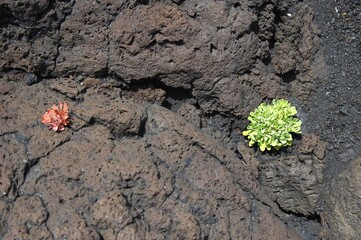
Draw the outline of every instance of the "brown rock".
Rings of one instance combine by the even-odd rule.
[[[225,150],[214,141],[195,129],[193,125],[181,119],[175,114],[161,107],[153,106],[146,111],[149,117],[144,137],[114,139],[109,128],[96,123],[80,129],[73,133],[70,139],[54,148],[47,155],[40,157],[39,162],[31,168],[20,191],[26,201],[31,201],[24,196],[36,194],[40,196],[48,214],[46,225],[55,238],[65,237],[75,239],[100,239],[98,238],[121,239],[125,236],[134,239],[158,239],[166,237],[174,238],[199,239],[205,236],[218,239],[223,236],[236,239],[247,239],[251,236],[265,236],[267,222],[275,222],[266,230],[280,235],[284,240],[288,234],[293,239],[298,239],[293,230],[275,219],[271,212],[262,213],[257,224],[253,222],[253,211],[262,211],[263,205],[259,201],[266,202],[272,211],[277,209],[257,185],[242,167],[240,161],[231,151]],[[21,231],[22,226],[9,229],[7,237],[15,231]],[[44,228],[44,221],[34,218],[40,229]],[[253,192],[257,197],[251,200],[245,190]],[[20,215],[13,215],[14,221],[22,222]],[[250,232],[251,226],[258,226],[259,231]],[[253,201],[260,204],[252,207]],[[97,226],[96,232],[91,226]],[[35,230],[26,234],[35,234]],[[277,216],[283,216],[278,211]]]
[[[3,0],[0,4],[4,17],[2,23],[4,23],[0,31],[0,46],[2,50],[2,57],[0,60],[0,68],[11,68],[39,74],[41,76],[50,76],[55,67],[55,61],[57,54],[57,48],[58,36],[55,30],[63,20],[73,4],[70,2],[55,2],[50,4],[50,0],[39,0],[33,1],[23,0],[19,1]]]
[[[21,224],[40,225],[46,221],[47,217],[47,212],[40,198],[38,197],[30,197],[24,196],[17,199],[16,200],[14,205],[11,211],[10,224],[16,224],[14,225]]]
[[[119,231],[116,237],[116,240],[128,239],[131,240],[138,240],[142,239],[140,235],[136,229],[136,226],[132,225],[128,225],[130,226],[126,226],[123,230]]]
[[[29,52],[30,58],[30,65],[27,71],[34,72],[41,76],[47,76],[52,75],[55,68],[55,61],[58,53],[57,48],[56,42],[53,38],[48,36],[44,36],[44,37],[36,39],[32,42],[31,48]]]
[[[39,227],[40,226],[33,226],[29,229],[27,226],[23,225],[19,226],[15,227],[17,228],[12,228],[4,235],[4,239],[35,239],[33,238],[40,239],[51,239],[52,235],[47,228],[43,225]]]
[[[110,225],[112,228],[121,229],[132,221],[132,218],[126,206],[126,201],[120,192],[114,191],[105,196],[92,206],[93,215],[93,222],[100,228],[109,228]]]
[[[313,154],[319,159],[323,159],[325,156],[326,147],[326,143],[320,140],[321,139],[317,136],[309,134],[304,134],[302,137],[302,141],[300,146],[299,147],[298,151],[299,155],[308,154]]]
[[[211,93],[218,100],[212,101],[204,101],[203,99],[199,101],[202,108],[209,110],[225,112],[226,113],[230,113],[237,116],[246,116],[261,103],[264,98],[278,98],[282,96],[284,90],[280,83],[280,79],[273,74],[267,72],[263,63],[258,63],[257,68],[253,74],[238,76],[225,77],[216,83]],[[210,93],[206,93],[207,96]]]
[[[75,214],[68,219],[66,223],[57,229],[53,229],[53,237],[57,239],[59,238],[63,238],[75,240],[79,239],[83,240],[87,239],[92,240],[99,240],[101,239],[99,235],[96,230],[92,228],[87,226],[84,220],[79,215]]]
[[[361,210],[360,204],[361,198],[361,177],[360,173],[361,169],[361,158],[357,158],[348,164],[345,170],[334,179],[332,179],[330,183],[326,188],[323,196],[325,207],[321,215],[323,230],[323,239],[359,239],[361,232],[359,225],[360,219],[359,214]]]
[[[150,230],[154,232],[165,232],[170,230],[171,229],[172,221],[171,217],[166,214],[165,211],[160,211],[159,209],[155,208],[151,208],[147,210],[144,215],[146,222],[148,222],[150,227]]]
[[[166,93],[163,89],[152,87],[154,86],[147,86],[145,87],[137,87],[136,89],[129,91],[125,91],[121,92],[121,96],[126,99],[131,99],[138,102],[145,102],[156,103],[160,105],[163,103],[166,97]]]
[[[52,151],[58,146],[69,140],[73,132],[69,129],[64,130],[66,131],[60,133],[49,130],[45,125],[41,126],[38,126],[32,129],[31,128],[31,133],[27,132],[32,135],[28,145],[28,152],[30,159],[38,159],[48,154]]]
[[[180,105],[181,106],[177,109],[177,113],[189,122],[193,124],[194,126],[199,127],[200,127],[201,121],[201,111],[194,106],[194,105],[188,103],[184,103]]]
[[[27,139],[31,139],[31,134],[34,128],[41,128],[46,131],[46,126],[41,124],[41,115],[46,112],[46,110],[54,105],[59,103],[59,101],[64,101],[64,96],[56,92],[52,91],[42,82],[32,85],[31,87],[27,86],[25,82],[17,82],[13,91],[12,91],[7,94],[0,95],[0,99],[4,110],[4,117],[0,118],[0,133],[3,134],[7,132],[13,132],[17,131]],[[5,86],[14,84],[14,82],[3,81]],[[15,73],[10,73],[8,77],[13,77]],[[72,103],[67,101],[70,106],[72,110]]]
[[[190,124],[185,121],[181,120],[171,113],[163,110],[157,107],[151,107],[148,113],[149,118],[146,125],[147,133],[147,141],[150,145],[151,150],[170,171],[181,177],[177,182],[173,195],[178,196],[182,203],[191,205],[195,211],[195,215],[200,221],[201,227],[205,223],[210,224],[211,228],[208,233],[210,238],[215,239],[226,236],[236,239],[246,239],[252,235],[248,230],[252,224],[251,209],[251,202],[246,196],[241,186],[248,185],[245,189],[250,188],[257,193],[259,198],[263,198],[260,190],[256,190],[256,187],[250,183],[252,180],[247,178],[248,174],[239,168],[231,167],[236,166],[239,160],[234,159],[231,153],[219,149],[212,141],[195,130]],[[272,225],[274,228],[274,238],[278,234],[286,239],[296,239],[300,236],[287,227],[282,230],[276,225]],[[266,236],[269,230],[265,228],[260,236]],[[235,176],[240,177],[237,181],[239,185],[233,181]],[[263,220],[270,218],[271,215],[262,217]],[[190,144],[187,139],[191,139],[194,144]],[[199,191],[204,192],[199,196]],[[273,219],[268,221],[274,223]],[[255,233],[256,236],[261,233]]]
[[[257,52],[258,38],[253,34],[243,34],[257,18],[252,13],[246,10],[242,11],[237,11],[232,8],[227,8],[226,3],[201,4],[197,13],[203,21],[198,22],[189,17],[186,12],[172,5],[159,3],[149,6],[142,6],[127,11],[123,14],[118,16],[112,24],[110,30],[110,54],[109,69],[129,82],[141,79],[157,77],[165,84],[172,87],[191,88],[193,80],[195,90],[210,90],[218,79],[243,70],[250,66],[253,62],[253,58]],[[135,21],[139,22],[136,26],[132,23]],[[217,26],[223,29],[217,32]],[[237,49],[237,51],[230,51],[226,49]],[[236,41],[237,36],[241,36],[239,41]],[[228,13],[233,20],[226,17]],[[234,35],[229,34],[233,31]]]
[[[282,225],[276,228],[274,224],[280,224],[280,220],[270,213],[268,209],[263,206],[259,206],[256,211],[254,220],[253,224],[251,228],[254,234],[253,233],[252,239],[262,240],[266,239],[268,240],[291,239],[302,239],[298,233],[294,229],[289,229],[286,225]]]
[[[324,76],[325,70],[325,64],[320,52],[320,32],[313,22],[313,18],[314,14],[312,9],[304,3],[294,5],[298,13],[291,16],[284,15],[281,17],[282,21],[276,28],[275,38],[276,40],[275,46],[271,56],[273,67],[277,74],[284,75],[285,82],[291,82],[291,91],[300,99],[305,101],[317,82]]]
[[[271,192],[275,200],[285,211],[297,213],[305,215],[311,215],[315,213],[317,204],[319,200],[322,187],[323,173],[325,166],[324,151],[325,153],[325,143],[320,140],[319,137],[312,135],[306,134],[302,137],[302,141],[298,150],[297,156],[282,157],[274,161],[270,160],[261,163],[259,167],[259,176],[263,186]]]
[[[7,224],[8,225],[7,230],[5,235],[5,239],[15,239],[13,238],[30,239],[35,236],[39,239],[43,239],[51,237],[51,234],[44,224],[47,219],[48,214],[44,205],[39,197],[34,196],[32,197],[24,196],[17,199],[14,204],[12,209],[11,209]]]
[[[7,134],[0,137],[0,198],[4,196],[14,199],[17,193],[17,188],[23,183],[24,179],[24,174],[28,158],[24,144],[26,144],[26,138],[25,138],[19,134]]]
[[[17,67],[23,69],[27,69],[31,66],[29,61],[24,57],[28,54],[29,50],[30,52],[31,44],[24,40],[23,41],[19,41],[15,44],[11,44],[7,45],[7,47],[3,54],[3,56],[0,61],[0,67],[5,68],[13,68]],[[10,58],[13,61],[9,61]]]
[[[106,71],[108,60],[108,54],[107,37],[109,31],[107,25],[110,21],[111,17],[99,2],[94,2],[94,4],[90,4],[85,1],[77,1],[72,8],[72,14],[69,15],[61,25],[59,33],[62,38],[61,44],[59,47],[59,55],[56,60],[56,71],[59,75],[68,76],[74,73],[82,73],[86,75],[94,75],[94,73],[98,73]]]
[[[79,82],[78,82],[72,77],[68,77],[70,78],[63,78],[57,79],[50,84],[51,89],[52,89],[61,93],[72,99],[76,98],[79,94],[81,92],[85,90],[85,86]]]
[[[84,218],[78,215],[90,217],[90,207],[94,204],[94,200],[105,194],[106,190],[104,185],[99,185],[99,188],[91,188],[92,194],[85,194],[88,187],[95,184],[98,184],[96,176],[90,176],[92,167],[99,175],[98,168],[105,164],[111,152],[112,147],[109,141],[110,135],[109,130],[101,126],[79,130],[81,135],[76,135],[67,142],[62,144],[52,151],[46,156],[41,158],[40,162],[35,166],[27,176],[27,183],[22,186],[21,192],[25,194],[32,194],[36,193],[42,196],[43,201],[46,205],[49,216],[47,221],[47,225],[56,239],[65,236],[71,239],[99,239],[98,233],[88,225]],[[88,139],[92,139],[92,144],[90,144]]]
[[[140,134],[142,130],[144,122],[146,119],[145,107],[132,101],[122,100],[119,98],[112,100],[102,97],[94,97],[90,96],[85,98],[83,103],[75,107],[74,112],[87,122],[93,120],[109,128],[114,135],[117,136],[128,134]]]
[[[5,0],[0,3],[1,20],[0,37],[1,58],[0,63],[0,158],[0,190],[6,194],[0,197],[0,238],[45,239],[225,239],[301,239],[292,227],[285,225],[289,215],[283,213],[274,200],[285,210],[309,215],[314,213],[322,177],[325,144],[313,136],[305,136],[297,155],[262,165],[261,184],[256,179],[257,165],[249,152],[239,147],[240,156],[235,153],[221,130],[213,135],[200,130],[208,114],[218,113],[243,118],[263,100],[286,96],[286,88],[301,98],[307,95],[317,80],[322,69],[322,57],[318,56],[319,33],[312,22],[312,11],[303,3],[294,3],[296,13],[293,18],[278,16],[285,1],[167,1],[69,1],[27,0],[15,1]],[[58,101],[67,101],[70,107],[71,123],[64,132],[56,133],[48,130],[41,122],[41,114]],[[174,113],[151,103],[163,104],[165,98],[179,92],[181,96],[172,109]],[[33,85],[31,79],[36,80],[36,76],[44,80]],[[289,86],[280,79],[292,81]],[[293,184],[296,190],[292,190],[288,183]]]
[[[197,219],[192,213],[187,211],[184,209],[178,207],[174,209],[173,213],[175,216],[173,219],[173,236],[178,239],[183,239],[181,238],[196,240],[196,239],[200,239],[201,235],[201,227]]]

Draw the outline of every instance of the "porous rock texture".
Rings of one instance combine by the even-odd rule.
[[[239,136],[246,125],[246,117],[260,102],[281,97],[301,101],[306,98],[322,76],[323,68],[319,32],[312,22],[313,11],[301,1],[256,0],[252,1],[170,1],[116,1],[112,0],[96,1],[71,0],[67,1],[20,1],[0,0],[0,47],[1,51],[0,68],[0,153],[0,237],[6,239],[275,239],[316,239],[320,225],[317,208],[323,176],[325,144],[316,135],[306,134],[295,146],[264,161],[264,156],[254,149],[246,147]],[[70,107],[71,124],[61,134],[50,131],[39,121],[46,109],[60,101],[66,101]],[[311,216],[316,230],[307,233],[291,221]]]
[[[319,32],[312,22],[312,9],[302,3],[287,3],[275,1],[165,1],[108,1],[4,1],[0,2],[0,11],[6,16],[1,23],[1,49],[4,49],[0,63],[2,69],[30,72],[41,77],[64,77],[72,75],[113,75],[129,84],[146,81],[157,84],[162,83],[168,87],[188,90],[205,112],[220,112],[240,116],[245,116],[264,99],[285,96],[285,91],[288,86],[296,97],[307,97],[322,71],[322,56],[319,52],[320,41]],[[282,78],[288,82],[293,81],[290,86],[282,84]],[[286,15],[288,7],[294,16]]]
[[[6,111],[11,109],[16,118],[2,118],[2,125],[13,122],[14,132],[3,132],[2,141],[14,141],[13,148],[9,148],[2,142],[2,166],[6,171],[1,174],[1,190],[3,194],[1,201],[1,230],[3,238],[38,239],[42,238],[67,239],[201,239],[205,238],[214,239],[226,238],[239,239],[302,239],[295,229],[283,223],[288,218],[268,196],[235,153],[225,148],[191,124],[166,108],[152,104],[142,104],[94,92],[99,86],[92,87],[84,94],[82,102],[68,101],[71,110],[72,124],[63,133],[57,133],[47,130],[40,122],[40,118],[30,119],[24,124],[22,114],[41,113],[47,108],[42,103],[44,96],[35,92],[45,92],[50,100],[59,97],[60,93],[49,90],[51,83],[41,83],[29,87],[24,83],[18,83],[13,93],[7,96],[7,100],[19,94],[33,97],[12,107],[3,97]],[[102,104],[105,108],[97,108],[98,104]],[[111,93],[112,89],[107,88],[106,92]],[[3,82],[10,85],[15,82]],[[41,138],[40,131],[44,133]],[[17,160],[22,162],[15,164]]]

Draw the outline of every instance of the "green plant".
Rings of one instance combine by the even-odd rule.
[[[247,119],[251,122],[247,127],[247,131],[243,131],[243,135],[248,137],[249,141],[249,146],[252,146],[257,143],[261,151],[274,149],[279,150],[279,148],[286,146],[291,146],[293,139],[291,133],[301,134],[301,126],[302,122],[293,116],[298,113],[297,112],[296,108],[290,104],[287,100],[281,99],[277,100],[273,100],[271,105],[262,102],[250,115]]]

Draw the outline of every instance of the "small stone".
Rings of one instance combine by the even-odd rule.
[[[36,75],[31,73],[27,73],[24,78],[25,78],[26,83],[29,87],[30,86],[34,84],[39,82],[40,80]]]
[[[348,109],[344,106],[340,108],[340,112],[342,115],[346,116],[350,113],[348,113]]]

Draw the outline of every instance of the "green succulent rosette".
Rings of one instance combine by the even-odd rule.
[[[294,117],[297,113],[297,109],[286,100],[280,99],[278,100],[273,100],[271,104],[262,103],[252,112],[248,118],[250,123],[242,134],[248,137],[249,141],[249,146],[253,146],[256,142],[262,151],[269,150],[273,148],[278,150],[282,147],[291,146],[293,140],[292,133],[301,134],[301,121]]]

